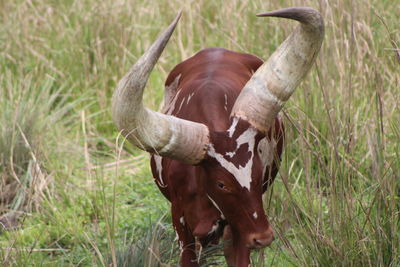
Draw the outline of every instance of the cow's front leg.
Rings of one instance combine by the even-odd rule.
[[[239,241],[239,236],[233,233],[231,228],[228,224],[224,230],[223,238],[224,240],[224,253],[227,263],[229,267],[250,267],[250,250],[242,244],[244,243]]]
[[[198,267],[199,265],[197,261],[195,246],[195,239],[187,225],[184,219],[183,213],[181,209],[175,206],[177,205],[172,205],[172,215],[173,225],[177,234],[177,238],[179,243],[180,251],[181,249],[180,259],[182,267]]]

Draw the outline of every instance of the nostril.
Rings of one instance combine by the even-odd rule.
[[[259,247],[264,247],[270,245],[275,239],[274,235],[272,235],[269,237],[264,239],[260,239],[254,238],[253,241],[254,246]]]
[[[267,239],[254,239],[254,242],[256,246],[261,246],[263,247],[271,243],[272,241],[271,239],[271,241]]]
[[[262,248],[270,245],[275,239],[275,237],[274,232],[273,232],[271,227],[269,227],[267,231],[259,233],[253,233],[248,235],[248,241],[247,246],[250,248]]]

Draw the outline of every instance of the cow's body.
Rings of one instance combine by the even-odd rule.
[[[177,65],[171,72],[166,81],[166,89],[174,92],[166,92],[166,98],[163,110],[166,114],[207,125],[212,132],[226,132],[232,124],[231,111],[236,99],[244,86],[263,61],[253,55],[234,52],[219,48],[209,48],[201,51],[192,57]],[[183,256],[189,253],[192,260],[195,237],[199,239],[203,246],[212,243],[216,243],[222,235],[224,226],[230,223],[221,217],[221,213],[207,195],[208,187],[203,164],[197,165],[190,165],[171,159],[153,155],[151,161],[152,171],[157,185],[166,198],[171,202],[173,223],[183,250]],[[275,123],[275,128],[271,130],[268,138],[263,137],[257,152],[263,160],[264,177],[262,181],[262,193],[266,190],[268,185],[272,182],[277,172],[278,161],[282,152],[283,142],[283,128],[278,116]]]
[[[195,243],[196,238],[204,246],[218,242],[222,236],[226,241],[224,251],[229,266],[246,267],[250,264],[250,250],[267,246],[274,240],[274,233],[263,208],[262,196],[277,174],[284,138],[284,130],[278,113],[312,65],[321,46],[324,32],[323,20],[318,11],[310,8],[288,8],[259,15],[289,18],[301,22],[297,28],[271,56],[265,63],[255,56],[215,48],[203,50],[176,66],[166,80],[165,103],[162,114],[145,108],[142,103],[143,91],[149,76],[178,22],[180,14],[135,64],[119,83],[113,97],[113,119],[121,133],[132,143],[142,149],[152,153],[151,166],[156,183],[166,198],[171,202],[172,218],[181,249],[181,266],[198,266]]]

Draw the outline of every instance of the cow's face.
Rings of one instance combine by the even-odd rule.
[[[230,225],[236,237],[249,248],[258,248],[266,246],[270,244],[274,238],[272,229],[265,214],[262,203],[263,185],[263,179],[265,168],[265,162],[261,154],[262,141],[265,136],[251,126],[248,122],[233,117],[231,126],[227,131],[210,133],[211,143],[208,150],[208,158],[204,163],[207,178],[207,195],[210,200],[222,214]]]

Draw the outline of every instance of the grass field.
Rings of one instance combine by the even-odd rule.
[[[0,0],[0,266],[176,266],[179,254],[170,222],[169,205],[157,190],[150,173],[147,154],[123,143],[111,121],[110,108],[111,95],[118,81],[181,8],[184,13],[175,33],[152,75],[145,96],[146,106],[158,110],[163,97],[163,82],[173,66],[202,48],[217,46],[257,55],[265,60],[293,29],[295,23],[276,18],[256,18],[255,13],[291,6],[310,6],[320,10],[325,19],[326,37],[317,62],[284,109],[287,142],[280,171],[274,185],[265,196],[265,207],[278,237],[272,246],[252,254],[253,266],[400,266],[400,51],[399,4],[391,0],[325,0],[317,1],[295,0],[168,1],[148,0],[62,0]],[[211,266],[223,266],[221,250],[206,250],[202,255]]]

